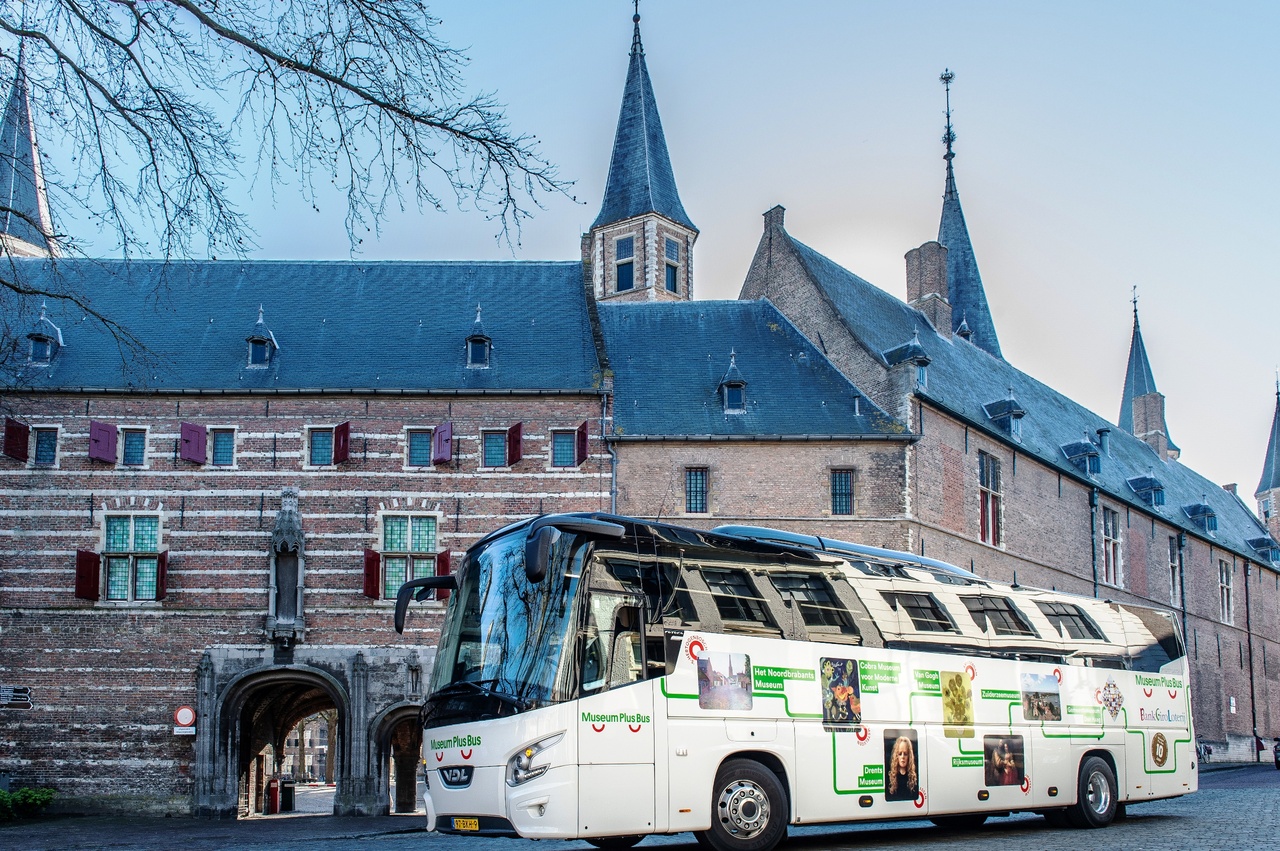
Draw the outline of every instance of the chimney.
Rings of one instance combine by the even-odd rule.
[[[1097,430],[1098,442],[1100,453],[1103,457],[1110,457],[1110,447],[1109,442],[1110,428],[1102,428]]]
[[[1156,453],[1161,460],[1171,460],[1168,441],[1165,417],[1165,397],[1156,391],[1133,399],[1133,410],[1134,434],[1149,445]]]
[[[764,224],[765,230],[779,229],[780,230],[784,229],[784,224],[785,208],[780,205],[776,205],[764,213]]]
[[[947,338],[952,337],[952,309],[947,299],[948,287],[946,269],[947,249],[936,241],[929,241],[905,254],[908,304],[923,313],[939,334]]]
[[[1238,496],[1238,487],[1237,483],[1230,483],[1222,486],[1224,490],[1233,495],[1234,496]]]

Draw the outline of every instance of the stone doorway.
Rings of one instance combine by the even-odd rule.
[[[390,813],[396,814],[422,813],[423,806],[420,795],[423,771],[423,732],[419,719],[419,706],[401,704],[387,712],[379,725],[377,760],[379,767],[381,789],[388,800]]]

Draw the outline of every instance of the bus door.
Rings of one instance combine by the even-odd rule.
[[[579,835],[584,836],[614,836],[648,833],[654,830],[655,798],[655,749],[653,685],[645,680],[641,597],[593,583],[585,607],[577,640],[581,698],[577,706],[579,769]]]

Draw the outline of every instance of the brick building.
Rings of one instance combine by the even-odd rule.
[[[1276,709],[1278,595],[1274,538],[1238,499],[1177,463],[1137,324],[1120,426],[1113,426],[1003,360],[955,190],[950,147],[940,240],[908,253],[908,303],[879,290],[788,235],[781,207],[771,210],[739,302],[692,302],[696,228],[680,202],[636,23],[602,212],[580,242],[581,259],[565,262],[139,262],[38,259],[56,252],[14,221],[2,233],[15,269],[36,285],[92,292],[96,309],[125,321],[147,351],[122,350],[106,329],[63,305],[24,305],[25,363],[3,402],[7,416],[0,476],[0,678],[31,691],[31,707],[0,706],[0,770],[23,782],[57,787],[61,807],[233,816],[261,810],[266,779],[283,771],[286,741],[301,719],[332,712],[326,751],[340,814],[377,813],[413,806],[421,733],[414,722],[431,666],[441,603],[420,606],[403,638],[390,631],[390,597],[404,578],[451,569],[471,542],[502,524],[542,511],[612,510],[697,524],[766,523],[940,557],[993,577],[1182,609],[1195,670],[1199,730],[1240,750],[1250,730],[1280,731]],[[42,197],[22,79],[4,116],[18,144],[11,180],[39,219]],[[183,704],[196,708],[195,736],[176,735],[173,714]],[[1280,494],[1272,464],[1258,496]]]

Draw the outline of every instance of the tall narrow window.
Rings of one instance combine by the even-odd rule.
[[[157,600],[159,565],[159,517],[154,515],[132,515],[116,516],[108,515],[105,519],[105,533],[103,554],[106,570],[106,600],[116,601]]]
[[[854,515],[854,475],[852,470],[832,470],[831,475],[831,510],[833,515]]]
[[[1230,563],[1224,560],[1219,560],[1220,620],[1226,624],[1234,624],[1234,614],[1232,580],[1232,567]]]
[[[1184,607],[1183,590],[1183,571],[1180,552],[1178,546],[1176,536],[1169,536],[1168,556],[1169,560],[1170,594],[1169,598],[1171,605],[1180,608]]]
[[[616,290],[621,292],[633,289],[635,284],[634,269],[634,237],[628,236],[615,241]]]
[[[34,464],[38,466],[54,466],[57,459],[57,446],[58,428],[36,428],[34,430],[36,438]]]
[[[680,256],[680,245],[675,239],[667,238],[665,242],[665,257],[666,261],[665,272],[665,284],[668,291],[674,293],[678,292],[678,287]]]
[[[1003,542],[1002,535],[1002,490],[1000,460],[980,450],[978,454],[979,466],[980,525],[980,538],[982,542],[995,546],[1001,546]]]
[[[1122,570],[1120,538],[1120,525],[1118,512],[1109,508],[1102,507],[1103,533],[1102,541],[1103,551],[1103,572],[1102,581],[1108,585],[1118,586],[1122,584]]]
[[[231,429],[214,429],[210,431],[212,450],[211,461],[214,466],[232,466],[234,462],[234,454],[235,432]]]
[[[127,466],[144,466],[146,462],[146,430],[130,429],[123,429],[123,448],[122,463]]]
[[[685,512],[691,514],[703,514],[708,513],[708,486],[709,470],[704,467],[693,467],[685,469],[685,489],[686,503]]]
[[[506,432],[484,432],[482,440],[482,467],[501,467],[506,466],[507,460],[506,452],[507,444],[507,437]]]

